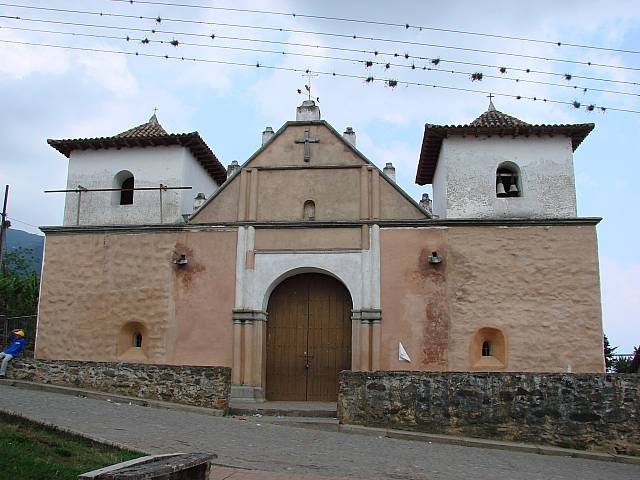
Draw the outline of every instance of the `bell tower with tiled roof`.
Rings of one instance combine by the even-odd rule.
[[[593,124],[549,125],[531,124],[497,110],[490,99],[488,109],[467,125],[426,125],[416,179],[416,184],[433,184],[433,212],[441,218],[572,218],[577,216],[573,160],[573,152],[595,126]]]
[[[67,189],[77,191],[67,193],[64,218],[64,226],[109,225],[131,225],[180,223],[194,211],[194,200],[210,197],[226,179],[226,171],[215,155],[197,132],[177,134],[170,134],[161,126],[155,112],[147,122],[109,137],[54,140],[48,140],[49,144],[69,159]]]

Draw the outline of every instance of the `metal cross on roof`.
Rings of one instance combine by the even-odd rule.
[[[320,141],[317,137],[314,141],[309,138],[310,130],[305,127],[303,139],[299,140],[295,140],[295,144],[304,144],[304,158],[303,156],[305,162],[309,162],[311,158],[310,143],[319,143]]]
[[[488,96],[487,96],[489,99],[489,103],[488,110],[491,111],[495,111],[495,108],[493,104],[492,99],[492,98],[496,97],[491,93],[490,92]]]

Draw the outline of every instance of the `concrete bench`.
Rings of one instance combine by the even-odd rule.
[[[93,471],[78,476],[78,480],[204,480],[208,479],[210,471],[210,461],[218,456],[214,454],[198,453],[179,454],[174,454],[146,456]]]

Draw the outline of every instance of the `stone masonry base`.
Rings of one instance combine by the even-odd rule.
[[[640,375],[606,374],[485,373],[371,372],[356,372],[346,371],[341,373],[338,406],[338,416],[342,424],[399,429],[438,434],[461,435],[510,441],[526,442],[628,455],[640,455]]]
[[[207,408],[225,413],[228,412],[231,376],[231,369],[227,367],[189,366],[179,366],[129,363],[94,362],[63,360],[49,360],[15,359],[11,363],[7,373],[7,379],[22,380],[44,384],[86,389],[144,399],[157,400]]]

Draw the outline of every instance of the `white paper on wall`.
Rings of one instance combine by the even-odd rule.
[[[399,361],[402,361],[411,362],[411,360],[402,343],[400,341],[399,344]]]

